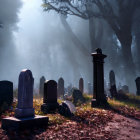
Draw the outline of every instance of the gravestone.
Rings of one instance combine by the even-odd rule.
[[[44,91],[44,87],[45,77],[43,75],[40,79],[40,80],[39,93],[41,97],[43,97]]]
[[[84,83],[83,78],[80,78],[79,83],[79,89],[81,92],[82,94],[84,91]]]
[[[85,98],[83,96],[82,92],[79,90],[75,88],[73,88],[72,92],[73,102],[75,105],[79,102],[77,101],[83,102],[81,103],[85,102]]]
[[[140,95],[140,77],[137,77],[135,81],[136,83],[137,90],[136,94],[139,95]]]
[[[62,103],[59,107],[59,113],[64,116],[69,117],[71,117],[76,111],[76,109],[72,102],[65,100],[67,101],[62,102]]]
[[[18,89],[18,102],[17,107],[15,111],[15,117],[11,117],[2,119],[2,128],[5,129],[24,129],[36,126],[40,126],[45,124],[46,126],[48,123],[48,117],[42,116],[35,116],[34,112],[33,103],[33,91],[34,79],[30,70],[25,69],[23,70],[22,70],[19,76]]]
[[[127,85],[123,85],[125,86],[122,86],[122,91],[125,93],[129,93],[129,87]]]
[[[13,83],[9,81],[0,81],[0,106],[4,104],[5,103],[10,106],[12,104],[13,100]]]
[[[112,97],[117,97],[117,91],[116,87],[115,74],[113,70],[111,70],[109,74],[110,86],[110,92]]]
[[[108,57],[107,56],[103,54],[102,55],[102,51],[99,47],[98,49],[96,49],[95,53],[92,53],[93,59],[93,67],[94,71],[93,75],[94,79],[93,77],[94,83],[94,93],[93,98],[91,104],[92,107],[100,105],[105,105],[107,104],[107,100],[104,92],[104,65],[103,67],[104,62],[104,58]]]
[[[48,80],[50,81],[45,81],[44,86],[44,94],[43,101],[43,105],[41,105],[41,111],[45,113],[50,113],[48,112],[54,111],[58,108],[59,104],[57,102],[57,85],[56,81],[52,80]]]
[[[58,81],[58,90],[57,88],[58,97],[64,97],[64,82],[63,78],[60,78]]]

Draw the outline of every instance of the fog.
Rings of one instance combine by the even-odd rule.
[[[18,81],[18,77],[21,70],[26,68],[31,70],[33,74],[35,81],[35,87],[38,87],[40,77],[44,75],[47,80],[52,79],[57,80],[61,77],[63,77],[65,81],[65,86],[71,83],[75,86],[78,87],[80,77],[84,77],[84,82],[86,89],[88,82],[93,82],[93,67],[91,54],[89,33],[88,26],[89,26],[88,21],[74,16],[69,16],[66,20],[70,26],[73,32],[77,37],[80,41],[84,48],[88,52],[85,56],[85,51],[80,49],[80,47],[76,46],[68,32],[63,25],[60,17],[61,16],[54,12],[44,12],[42,6],[42,0],[15,0],[11,2],[11,0],[2,0],[0,6],[0,21],[3,25],[3,28],[0,28],[0,65],[1,63],[0,72],[0,80],[9,80],[14,82],[14,86],[17,87]],[[109,71],[113,68],[110,63],[110,54],[114,53],[109,49],[109,42],[107,37],[102,44],[103,48],[103,52],[109,56],[105,60],[105,79],[107,83],[109,79]],[[119,74],[116,74],[117,86],[120,81],[122,85],[126,83],[122,76],[123,72],[120,75],[119,71],[122,69],[115,69],[114,67],[114,71]],[[107,24],[105,23],[105,31],[104,36],[111,32]],[[136,90],[134,86],[133,90],[134,94]],[[120,47],[118,42],[118,48],[114,48],[117,49]]]

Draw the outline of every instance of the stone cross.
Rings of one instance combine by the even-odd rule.
[[[116,83],[115,78],[115,74],[113,70],[111,70],[109,74],[110,86],[110,92],[112,97],[116,97],[117,95]]]
[[[102,55],[102,50],[98,48],[95,53],[92,53],[93,59],[93,64],[94,74],[93,72],[94,78],[94,96],[92,102],[92,107],[100,105],[103,105],[107,103],[106,97],[104,93],[104,68],[103,66],[104,62],[104,58],[108,57],[107,56],[103,54]]]
[[[79,83],[79,89],[83,95],[84,89],[84,83],[83,78],[80,78]]]
[[[64,97],[64,81],[62,77],[58,80],[58,88],[57,93],[58,91],[58,96],[61,97],[61,96]]]
[[[4,102],[8,104],[9,105],[11,105],[13,101],[13,83],[9,81],[0,81],[0,104],[1,106]]]
[[[136,82],[137,92],[136,91],[137,95],[140,95],[140,77],[137,77],[135,81]]]
[[[18,87],[18,102],[17,107],[15,111],[15,117],[19,118],[28,117],[33,117],[34,115],[33,100],[33,91],[34,79],[32,75],[32,72],[30,70],[26,69],[25,69],[23,70],[22,70],[19,76]]]
[[[45,77],[43,75],[40,79],[40,83],[39,92],[40,96],[44,97],[43,96],[44,92],[44,87]]]
[[[45,113],[47,113],[54,110],[58,107],[57,98],[57,85],[56,81],[52,80],[48,80],[50,81],[45,81],[44,86],[44,90],[43,105],[41,106],[41,110]]]

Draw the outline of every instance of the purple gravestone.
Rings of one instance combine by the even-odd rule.
[[[58,97],[64,97],[64,82],[63,78],[60,78],[58,81],[58,85],[57,89]]]
[[[20,118],[25,117],[29,117],[34,116],[33,100],[33,89],[34,79],[30,70],[25,70],[27,69],[23,70],[22,70],[19,76],[18,92],[18,103],[17,107],[15,111],[15,117]]]
[[[137,95],[140,95],[140,77],[137,77],[135,81],[136,82],[137,92],[136,91]]]
[[[45,77],[43,75],[40,79],[40,83],[39,92],[40,96],[43,97],[44,91],[44,87]]]
[[[92,107],[100,105],[105,105],[107,102],[106,97],[104,91],[104,68],[103,66],[104,62],[104,58],[108,57],[107,56],[103,54],[102,55],[102,50],[98,48],[95,53],[92,53],[93,58],[93,62],[94,66],[93,64],[94,74],[94,94],[91,104]]]
[[[48,80],[50,81],[46,81],[44,84],[44,90],[43,105],[41,107],[42,112],[47,113],[51,112],[57,109],[59,105],[57,102],[57,85],[56,81],[52,80]]]
[[[109,74],[110,86],[110,92],[112,97],[117,97],[117,91],[116,87],[115,74],[113,70],[111,70]]]
[[[80,78],[79,83],[79,89],[83,95],[84,89],[84,83],[83,78]]]
[[[48,123],[48,117],[44,116],[40,116],[36,115],[36,116],[34,115],[33,100],[33,89],[34,79],[30,70],[25,69],[23,70],[22,70],[19,76],[18,93],[18,102],[17,107],[15,111],[15,117],[11,117],[2,119],[2,128],[7,130],[8,129],[23,129],[30,128],[38,126],[47,125]]]

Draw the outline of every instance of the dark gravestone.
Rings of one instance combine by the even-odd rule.
[[[85,98],[83,96],[82,92],[79,90],[74,88],[72,91],[73,103],[76,105],[78,102],[79,101],[83,103],[84,101],[85,103]]]
[[[0,105],[1,105],[5,103],[8,105],[11,105],[13,101],[13,83],[9,81],[0,81]]]
[[[58,92],[58,97],[64,97],[64,82],[63,78],[60,78],[58,81],[58,87],[57,94]]]
[[[94,77],[93,75],[94,79],[94,94],[91,105],[92,107],[100,105],[106,105],[107,103],[106,97],[104,91],[104,68],[103,66],[104,62],[104,58],[108,57],[107,56],[103,54],[102,55],[102,50],[98,48],[95,53],[92,53],[93,58],[93,62],[94,66],[93,64],[94,74],[93,73]]]
[[[137,77],[135,81],[136,83],[137,90],[136,94],[139,95],[140,95],[140,77]]]
[[[79,89],[81,92],[82,94],[84,91],[84,83],[83,78],[80,78],[79,83]]]
[[[45,77],[43,75],[40,79],[40,80],[39,93],[41,97],[43,97],[44,91],[44,87]]]
[[[117,91],[116,87],[115,74],[113,70],[111,70],[109,74],[110,86],[110,92],[112,97],[117,97]]]
[[[123,85],[125,86],[122,86],[122,91],[125,93],[129,93],[129,87],[127,85]]]
[[[57,102],[57,85],[56,81],[52,80],[48,80],[50,81],[46,81],[44,84],[44,94],[43,101],[43,105],[41,105],[41,108],[42,112],[47,113],[48,113],[57,109],[59,105]]]
[[[76,108],[75,107],[72,103],[72,102],[65,100],[67,101],[62,102],[62,103],[59,107],[59,113],[64,116],[69,117],[70,117],[76,112]]]
[[[22,129],[31,128],[35,126],[40,126],[45,124],[46,126],[48,123],[48,117],[42,116],[36,116],[34,115],[33,100],[33,89],[34,79],[30,70],[25,69],[23,70],[22,70],[19,76],[18,91],[18,102],[17,107],[15,111],[15,117],[11,117],[2,119],[2,128],[5,129]]]

